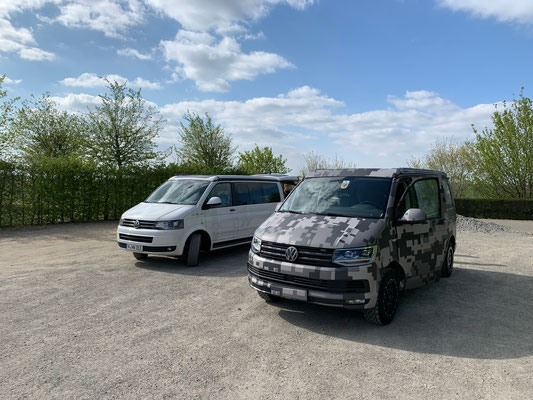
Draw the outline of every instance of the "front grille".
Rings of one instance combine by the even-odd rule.
[[[152,243],[153,239],[152,237],[145,236],[131,235],[127,234],[119,233],[119,238],[125,240],[138,242],[147,243]]]
[[[332,263],[333,249],[328,249],[299,246],[295,246],[298,251],[298,256],[294,263],[307,264],[305,265],[328,266],[339,266]],[[285,252],[291,245],[262,241],[260,255],[268,258],[286,261]]]
[[[155,229],[155,221],[153,221],[139,220],[139,224],[138,229]],[[122,224],[122,226],[130,227],[134,227],[135,221],[137,220],[133,219],[123,219]]]
[[[255,276],[270,281],[285,283],[306,288],[325,290],[329,292],[356,293],[364,293],[369,291],[369,285],[368,280],[324,280],[291,275],[260,269],[248,264],[248,272]]]

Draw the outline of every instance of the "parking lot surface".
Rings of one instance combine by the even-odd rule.
[[[533,234],[506,232],[489,233],[459,232],[454,275],[450,278],[403,294],[398,314],[391,325],[380,327],[368,324],[360,313],[287,301],[267,305],[247,284],[246,270],[247,246],[202,255],[199,267],[186,267],[181,260],[156,256],[140,262],[116,246],[115,223],[94,223],[0,230],[0,398],[73,399],[91,398],[106,399],[124,398],[309,399],[349,398],[514,399],[533,398]]]

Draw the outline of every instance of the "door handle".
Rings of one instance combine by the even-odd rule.
[[[229,211],[236,211],[234,210],[236,209],[233,208],[229,209]]]

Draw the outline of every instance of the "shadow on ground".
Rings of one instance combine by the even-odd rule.
[[[360,313],[285,300],[275,305],[280,308],[279,316],[290,324],[321,334],[346,340],[414,352],[477,359],[509,359],[531,356],[533,351],[533,277],[497,272],[457,268],[451,278],[414,290],[404,292],[400,301],[400,308],[393,323],[384,327],[377,327],[366,322]]]
[[[246,263],[250,246],[249,244],[218,250],[207,253],[201,253],[198,266],[192,267],[186,266],[182,258],[160,257],[151,255],[145,260],[135,262],[136,267],[153,271],[184,275],[207,276],[234,277],[247,276],[247,270]]]

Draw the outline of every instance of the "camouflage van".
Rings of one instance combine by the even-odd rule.
[[[275,301],[284,298],[337,307],[363,310],[367,321],[384,326],[392,321],[398,306],[400,290],[413,288],[451,275],[456,244],[456,213],[452,195],[446,174],[438,171],[404,168],[392,169],[363,169],[317,170],[306,177],[266,221],[255,232],[248,260],[248,282],[266,301]]]

